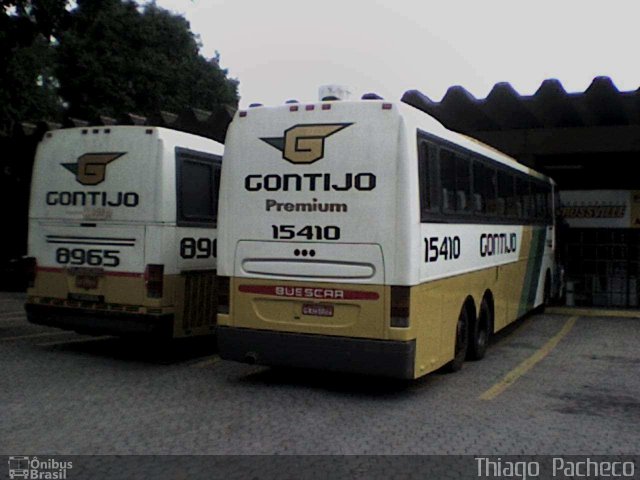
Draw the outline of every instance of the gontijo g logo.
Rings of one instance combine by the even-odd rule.
[[[296,125],[286,130],[284,137],[260,138],[265,142],[283,152],[283,158],[288,161],[295,164],[310,164],[324,157],[324,141],[328,137],[353,124],[351,123],[337,123],[335,124],[316,124]]]
[[[76,180],[83,185],[97,185],[101,183],[105,180],[107,165],[115,160],[125,154],[125,152],[107,152],[105,153],[86,153],[79,157],[76,163],[63,163],[62,166],[71,172],[76,176]]]

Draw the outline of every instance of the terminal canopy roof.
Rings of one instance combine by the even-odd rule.
[[[520,95],[509,83],[503,82],[496,84],[486,98],[478,99],[461,86],[451,86],[440,102],[436,102],[417,90],[410,90],[403,95],[403,101],[433,116],[449,129],[474,137],[555,178],[561,188],[569,189],[584,188],[638,188],[638,182],[633,180],[636,174],[635,164],[640,158],[640,90],[620,92],[609,77],[596,77],[584,92],[568,93],[557,79],[546,79],[532,96]]]

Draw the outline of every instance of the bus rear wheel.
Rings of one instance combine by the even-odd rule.
[[[470,360],[480,360],[485,356],[489,340],[492,321],[491,316],[491,309],[486,299],[484,299],[481,304],[480,311],[478,318],[474,325],[470,335],[467,357]]]
[[[446,365],[446,371],[451,372],[459,371],[462,367],[467,354],[467,352],[469,341],[469,325],[467,309],[463,307],[459,316],[456,327],[454,358]]]

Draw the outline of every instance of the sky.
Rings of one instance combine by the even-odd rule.
[[[609,76],[621,92],[640,88],[640,64],[638,51],[640,44],[640,0],[421,0],[296,0],[157,0],[157,5],[185,16],[202,43],[201,54],[210,58],[218,51],[221,57],[221,66],[229,70],[229,76],[239,80],[240,107],[254,103],[277,105],[287,100],[316,101],[320,85],[335,84],[348,86],[356,100],[365,92],[374,92],[392,101],[398,100],[406,90],[416,89],[438,102],[452,85],[461,85],[478,98],[484,98],[497,82],[508,82],[522,95],[533,95],[545,78],[559,79],[568,92],[584,92],[595,76]]]

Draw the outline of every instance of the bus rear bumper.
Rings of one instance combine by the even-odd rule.
[[[172,338],[173,332],[174,314],[144,314],[125,312],[103,311],[88,309],[60,307],[27,303],[25,307],[27,319],[30,323],[77,331],[79,333],[95,335],[112,335],[119,336],[138,335],[165,338]]]
[[[415,340],[407,341],[395,341],[280,332],[222,326],[218,326],[217,333],[219,352],[221,358],[240,362],[274,366],[286,366],[327,370],[408,379],[414,379]]]

